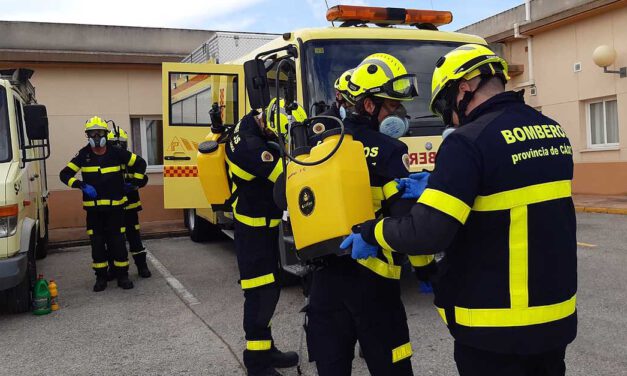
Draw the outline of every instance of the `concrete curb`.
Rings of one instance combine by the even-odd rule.
[[[89,245],[90,244],[89,239],[85,238],[81,239],[67,241],[49,242],[48,248],[51,253],[59,252],[59,249],[73,247]],[[178,230],[166,232],[150,233],[142,234],[142,240],[158,239],[178,237],[188,236],[188,230],[183,228],[182,230]]]
[[[599,213],[604,214],[627,215],[627,208],[617,208],[597,207],[575,206],[576,211],[578,212]]]

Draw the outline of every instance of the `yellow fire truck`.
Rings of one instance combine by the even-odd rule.
[[[277,73],[281,94],[292,91],[295,98],[312,116],[334,101],[335,93],[333,85],[336,78],[346,70],[357,65],[364,57],[377,52],[389,53],[403,62],[409,73],[417,74],[419,97],[405,105],[410,118],[410,128],[406,136],[400,139],[409,146],[409,160],[412,171],[431,170],[442,138],[443,125],[440,119],[432,115],[428,108],[430,98],[432,73],[437,60],[455,47],[468,43],[487,44],[482,38],[464,34],[438,31],[437,27],[452,22],[451,12],[350,6],[336,6],[327,11],[327,19],[333,23],[332,27],[305,29],[286,33],[238,60],[225,64],[163,63],[164,165],[164,196],[166,208],[185,208],[185,221],[193,241],[207,240],[222,230],[228,231],[231,215],[228,208],[211,208],[207,202],[198,177],[197,159],[198,146],[208,134],[211,124],[209,111],[212,104],[217,103],[222,109],[222,120],[226,126],[234,125],[239,118],[251,110],[251,89],[262,80],[273,96],[276,90]],[[282,248],[283,267],[293,272],[291,265],[298,263]],[[244,69],[244,63],[257,60],[256,70]],[[289,62],[281,64],[281,72],[275,69],[284,59]]]

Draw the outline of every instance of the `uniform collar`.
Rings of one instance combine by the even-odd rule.
[[[474,109],[472,111],[468,116],[468,120],[466,124],[471,122],[484,115],[491,112],[499,110],[504,107],[511,104],[516,103],[524,104],[524,90],[516,92],[512,91],[507,91],[496,95],[486,101]]]

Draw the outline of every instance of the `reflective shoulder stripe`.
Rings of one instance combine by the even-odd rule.
[[[240,283],[241,283],[242,290],[243,289],[250,289],[254,288],[273,283],[275,282],[275,278],[273,273],[270,273],[265,275],[250,279],[242,279]]]
[[[427,188],[417,202],[427,205],[447,214],[459,221],[460,223],[465,224],[469,214],[470,214],[471,208],[461,200],[444,192],[438,190]]]
[[[388,199],[395,195],[399,193],[399,189],[398,191],[397,186],[398,183],[396,181],[392,180],[384,185],[382,189],[383,193],[385,199]]]
[[[280,174],[283,172],[283,164],[282,160],[279,159],[276,164],[274,168],[268,177],[268,178],[271,182],[275,183]]]
[[[135,163],[137,158],[137,155],[133,153],[131,153],[131,156],[127,164],[127,166],[131,167],[134,166]]]
[[[69,179],[67,184],[71,189],[73,184],[73,183],[77,181],[77,179],[73,177]]]
[[[564,302],[551,305],[520,308],[488,309],[472,309],[459,307],[455,307],[455,321],[457,324],[469,327],[515,327],[536,325],[543,324],[563,319],[575,313],[576,309],[576,295]]]
[[[75,164],[73,162],[69,162],[67,165],[67,167],[68,167],[75,172],[78,172],[80,169],[80,167],[79,167]]]
[[[81,172],[89,173],[98,172],[99,172],[100,168],[97,166],[85,166],[80,168]]]
[[[407,343],[405,344],[400,346],[392,350],[392,363],[396,363],[403,360],[411,357],[413,353],[411,343]]]
[[[384,219],[380,221],[375,225],[374,234],[378,244],[384,249],[390,251],[394,251],[394,250],[387,242],[384,237],[383,230],[383,224],[385,219]]]
[[[108,263],[109,262],[103,262],[99,263],[92,263],[92,268],[96,269],[107,268],[109,266]]]
[[[121,166],[115,166],[111,167],[101,168],[100,170],[102,174],[117,172],[121,171]]]
[[[571,180],[565,180],[539,184],[502,192],[487,196],[478,196],[473,205],[472,210],[477,211],[488,211],[507,210],[519,206],[528,205],[563,198],[571,197]]]
[[[247,350],[254,351],[263,351],[270,350],[272,346],[272,341],[270,340],[260,340],[258,341],[247,341]]]
[[[232,162],[227,158],[226,157],[226,161],[232,174],[238,177],[243,180],[248,181],[252,181],[255,177],[254,175],[247,172]]]
[[[125,267],[129,266],[129,261],[114,261],[114,266],[119,267]]]
[[[392,265],[385,262],[376,257],[371,257],[365,260],[361,259],[356,261],[363,266],[369,269],[375,273],[385,278],[400,280],[401,267],[396,265]]]
[[[428,265],[435,259],[434,255],[420,255],[418,256],[408,256],[410,261],[411,265],[415,267],[423,267]]]

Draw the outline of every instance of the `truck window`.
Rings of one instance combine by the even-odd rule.
[[[12,159],[11,145],[10,136],[10,124],[8,115],[8,111],[6,97],[7,96],[6,91],[4,87],[0,86],[0,162],[6,162]]]
[[[324,41],[312,41],[305,44],[304,53],[306,79],[305,98],[307,106],[311,106],[315,102],[323,101],[329,105],[333,102],[335,97],[334,82],[345,70],[353,68],[369,55],[378,52],[388,53],[398,58],[405,66],[409,73],[417,74],[419,97],[410,102],[403,103],[411,117],[410,126],[414,127],[424,125],[432,126],[436,125],[443,126],[439,118],[434,118],[428,108],[431,95],[431,80],[436,61],[451,50],[460,45],[460,43],[416,40],[326,40]]]
[[[192,73],[186,72],[184,73],[170,73],[169,80],[170,117],[169,122],[170,126],[196,126],[207,127],[211,125],[209,111],[213,103],[217,103],[223,106],[223,120],[225,124],[234,124],[239,117],[238,110],[237,75],[220,74]]]

